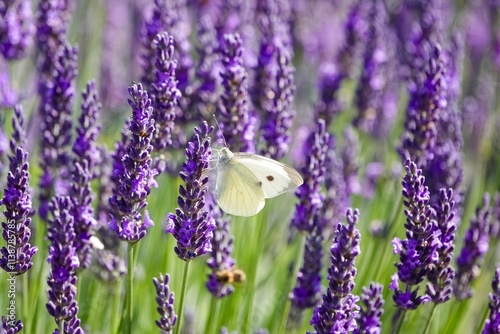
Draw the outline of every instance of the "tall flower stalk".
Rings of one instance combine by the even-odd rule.
[[[210,139],[209,135],[213,131],[213,127],[209,127],[207,123],[203,122],[199,127],[195,127],[195,132],[185,151],[186,160],[179,175],[186,184],[179,187],[179,196],[177,202],[179,206],[174,213],[170,213],[168,216],[166,233],[171,233],[177,240],[177,244],[174,250],[177,255],[180,259],[185,261],[184,274],[179,305],[179,315],[178,324],[176,328],[176,334],[178,334],[180,329],[189,268],[189,263],[195,258],[211,251],[211,241],[215,225],[213,216],[205,209],[208,178],[205,174],[208,170],[211,157]]]
[[[114,178],[117,182],[113,191],[113,196],[108,200],[111,207],[111,220],[108,227],[122,240],[128,242],[127,283],[127,312],[125,330],[128,334],[132,333],[133,301],[133,288],[135,245],[146,235],[148,228],[154,225],[147,210],[147,198],[151,191],[151,187],[157,186],[154,176],[158,173],[151,167],[152,161],[151,155],[152,147],[151,142],[155,128],[154,120],[152,116],[153,111],[148,94],[140,83],[129,87],[130,98],[128,102],[133,111],[128,126],[130,137],[124,149],[124,154],[121,158],[121,162],[114,171]]]
[[[330,250],[331,256],[331,265],[328,270],[328,280],[329,284],[326,292],[323,296],[322,303],[314,309],[313,317],[310,322],[318,333],[341,333],[353,331],[356,327],[356,319],[358,315],[359,308],[356,304],[359,298],[351,293],[355,285],[354,281],[357,271],[354,265],[354,261],[360,252],[360,234],[356,226],[359,219],[359,211],[349,208],[346,213],[347,225],[340,223],[336,227],[333,243]]]
[[[16,277],[27,272],[33,265],[32,259],[38,248],[30,245],[31,231],[31,218],[35,212],[32,207],[32,203],[29,186],[29,171],[28,154],[25,150],[26,139],[25,141],[24,119],[21,105],[16,105],[14,109],[14,116],[12,121],[14,129],[10,143],[11,154],[9,158],[10,162],[10,167],[7,178],[7,182],[3,197],[0,202],[5,208],[4,214],[7,221],[1,224],[3,229],[2,236],[9,246],[0,248],[0,267],[10,274],[9,280],[15,282]],[[21,320],[16,320],[14,316],[9,315],[3,319],[2,327],[8,333],[18,333],[23,327]],[[15,297],[11,298],[9,293],[9,302],[15,304]],[[28,295],[28,290],[23,292]]]

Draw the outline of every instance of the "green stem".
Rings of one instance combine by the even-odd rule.
[[[242,333],[248,333],[248,328],[252,323],[252,318],[254,301],[256,286],[257,271],[260,261],[262,251],[263,247],[258,247],[258,251],[254,255],[254,260],[252,263],[252,267],[249,272],[248,279],[248,284],[250,288],[248,298],[247,311],[244,319]],[[259,215],[253,217],[260,217],[258,218],[254,218],[254,224],[256,229],[253,240],[253,245],[257,245],[262,244],[265,239],[265,233],[267,229],[268,214],[269,212],[268,206],[265,206]]]
[[[120,321],[121,317],[119,317],[120,312],[119,311],[120,298],[120,294],[122,287],[122,280],[118,280],[114,282],[114,289],[113,298],[112,309],[111,318],[112,316],[111,325],[111,333],[118,333],[119,319]]]
[[[131,334],[132,332],[133,307],[133,290],[134,268],[134,264],[135,248],[138,243],[132,243],[134,244],[129,243],[127,253],[127,278],[126,282],[127,296],[126,310],[127,314],[126,321],[126,333]]]
[[[305,244],[306,234],[300,234],[300,243],[296,258],[295,258],[292,275],[286,290],[284,291],[290,292],[296,281],[297,276],[302,260]],[[291,320],[289,316],[291,307],[291,301],[287,294],[286,299],[284,310],[282,314],[279,329],[280,333],[287,333],[292,330],[290,320]]]
[[[182,288],[179,302],[179,306],[178,313],[177,312],[178,319],[175,330],[175,334],[179,334],[180,332],[184,304],[187,285],[188,276],[189,270],[189,266],[191,261],[185,261],[184,272],[183,277]]]
[[[59,333],[65,333],[64,330],[64,325],[65,321],[64,320],[60,320],[59,327]]]
[[[434,302],[428,319],[426,326],[423,333],[424,334],[428,333],[429,330],[431,326],[433,318],[435,314],[435,312],[437,308],[437,304],[435,303]]]
[[[400,333],[404,319],[406,315],[406,310],[400,309],[398,309],[398,310],[394,316],[393,320],[393,324],[396,323],[396,325],[395,327],[391,329],[391,334],[396,334]]]
[[[207,319],[205,331],[207,333],[216,333],[219,331],[217,331],[219,320],[221,305],[221,300],[218,298],[212,297],[212,299],[209,317]]]

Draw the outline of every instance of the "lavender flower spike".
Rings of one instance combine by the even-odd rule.
[[[323,301],[321,305],[315,308],[311,322],[310,322],[318,333],[345,333],[353,331],[356,327],[356,320],[359,308],[356,304],[359,298],[353,295],[352,291],[354,287],[354,280],[357,271],[354,265],[355,259],[360,252],[360,234],[356,227],[359,217],[359,211],[349,208],[346,213],[347,225],[339,223],[336,230],[331,250],[331,260],[332,264],[328,271],[329,286],[326,292],[323,296]]]
[[[3,316],[2,319],[2,324],[0,328],[4,331],[0,331],[0,333],[4,334],[15,334],[20,332],[23,328],[24,327],[22,322],[20,321],[22,320],[10,320],[7,316]]]
[[[70,197],[66,196],[57,196],[50,202],[50,209],[53,219],[49,221],[48,238],[50,242],[48,262],[51,264],[51,270],[47,282],[49,287],[48,296],[49,301],[46,305],[49,314],[54,318],[57,325],[63,327],[63,333],[70,333],[83,334],[83,330],[80,327],[80,321],[77,316],[78,310],[76,298],[76,287],[77,281],[76,270],[80,265],[74,246],[75,236],[73,217],[70,212],[72,206]]]
[[[290,314],[298,313],[305,309],[317,306],[321,299],[321,273],[323,253],[322,246],[323,238],[322,234],[323,228],[323,224],[320,212],[318,212],[314,219],[314,227],[311,233],[307,234],[304,248],[304,257],[303,264],[297,275],[296,284],[289,297],[291,300],[292,309]]]
[[[155,130],[152,142],[154,150],[160,153],[172,144],[171,137],[171,133],[174,127],[175,113],[178,101],[181,97],[181,93],[177,88],[177,82],[175,74],[177,65],[177,61],[174,57],[174,44],[173,37],[167,33],[164,32],[157,35],[154,41],[156,49],[155,75],[156,79],[152,85],[152,92],[151,97],[153,105],[153,117],[155,121]]]
[[[149,216],[148,211],[144,210],[147,206],[147,197],[151,191],[151,187],[158,186],[154,179],[157,170],[151,168],[152,159],[150,155],[153,148],[151,144],[155,125],[152,116],[152,111],[151,101],[148,97],[148,93],[143,89],[142,84],[138,83],[129,87],[130,98],[128,102],[132,109],[132,115],[129,126],[130,136],[125,154],[122,158],[122,167],[114,170],[114,176],[118,181],[118,185],[113,191],[113,196],[108,200],[113,211],[109,225],[110,229],[115,232],[119,238],[130,243],[136,243],[146,235],[147,228],[154,225]]]
[[[377,334],[381,333],[381,323],[380,319],[383,312],[383,308],[384,302],[382,293],[383,287],[381,284],[372,282],[368,288],[363,287],[363,292],[361,296],[361,300],[364,306],[359,313],[358,320],[358,328],[352,332],[355,334],[362,334],[366,333],[373,334]]]
[[[232,272],[233,269],[236,263],[235,259],[231,256],[234,248],[233,243],[234,238],[230,235],[229,226],[230,220],[229,216],[223,216],[220,207],[216,204],[215,197],[210,193],[207,201],[208,210],[213,213],[213,217],[215,225],[211,242],[212,249],[210,253],[210,257],[207,261],[207,266],[213,271],[208,275],[208,279],[206,284],[207,288],[212,295],[217,298],[222,298],[234,292],[234,286],[229,281],[225,281],[221,276],[222,273]]]
[[[453,257],[455,234],[457,227],[454,218],[454,211],[455,202],[453,199],[453,191],[451,188],[447,190],[440,189],[438,203],[434,206],[435,213],[436,227],[439,232],[439,236],[438,259],[435,266],[431,268],[427,275],[428,280],[426,293],[429,295],[434,303],[441,303],[445,302],[451,298],[452,288],[452,283],[455,276],[455,271],[451,265],[451,261]]]
[[[218,118],[221,131],[229,149],[235,152],[254,152],[254,125],[255,121],[254,116],[250,114],[248,104],[249,98],[247,84],[247,75],[243,63],[243,52],[242,41],[239,34],[225,34],[222,49],[222,63],[224,67],[221,73],[222,80],[223,92],[220,98]]]
[[[82,110],[77,129],[77,136],[73,146],[74,160],[72,172],[72,179],[70,193],[73,206],[74,227],[76,235],[75,244],[76,251],[79,257],[82,268],[86,268],[90,265],[92,248],[90,243],[90,239],[93,234],[93,229],[97,224],[94,218],[94,211],[92,205],[94,196],[89,183],[95,174],[93,171],[99,157],[99,153],[95,144],[98,134],[99,128],[96,124],[99,111],[100,105],[97,101],[95,83],[92,81],[87,84],[86,90],[82,93],[83,99]]]
[[[495,274],[492,283],[492,291],[489,295],[490,302],[489,303],[490,312],[488,320],[486,319],[482,334],[494,334],[500,332],[500,267],[498,267],[495,272]]]
[[[16,275],[20,275],[28,271],[32,266],[32,257],[37,251],[37,247],[32,247],[29,242],[31,234],[30,226],[31,222],[31,218],[34,214],[31,198],[29,191],[29,171],[28,154],[24,149],[25,143],[24,120],[21,105],[16,105],[14,109],[13,126],[14,131],[10,143],[10,147],[12,152],[10,158],[10,169],[7,179],[7,185],[0,203],[6,206],[4,213],[7,221],[2,223],[3,232],[2,236],[9,246],[9,248],[3,247],[0,250],[1,255],[0,262],[0,267],[9,273]],[[14,245],[11,240],[15,241]]]
[[[153,278],[153,282],[155,286],[156,290],[156,301],[158,305],[157,310],[161,317],[160,320],[155,321],[156,324],[162,331],[164,333],[170,334],[175,326],[177,322],[177,316],[174,311],[174,293],[170,291],[169,283],[170,277],[168,274],[164,276],[160,274],[159,278]]]
[[[304,150],[307,155],[305,164],[301,171],[304,178],[304,183],[298,188],[296,192],[299,202],[296,206],[295,213],[291,221],[291,225],[301,231],[311,232],[314,226],[314,218],[319,212],[322,206],[323,196],[320,192],[322,184],[324,180],[325,169],[324,165],[329,142],[329,135],[326,131],[324,120],[319,119],[316,130],[311,132],[307,141],[307,145]]]
[[[177,245],[174,250],[178,257],[183,260],[188,261],[196,257],[207,253],[211,251],[211,241],[215,224],[212,216],[204,209],[205,205],[205,197],[208,189],[207,184],[209,178],[203,174],[209,169],[209,162],[211,158],[210,138],[209,136],[213,129],[204,121],[199,128],[194,129],[195,132],[185,151],[187,159],[180,174],[181,179],[185,182],[185,186],[181,185],[179,188],[178,207],[173,215],[171,212],[168,217],[166,233],[172,233],[177,240]]]
[[[23,58],[26,54],[27,49],[31,45],[35,29],[33,21],[33,15],[30,1],[22,0],[12,0],[10,1],[6,1],[0,8],[0,51],[5,59],[10,60]]]
[[[412,288],[422,282],[432,267],[436,263],[438,256],[437,250],[439,242],[435,228],[435,222],[433,218],[434,213],[432,208],[429,204],[430,196],[428,189],[424,184],[426,179],[422,174],[422,170],[417,168],[415,163],[408,159],[405,163],[406,174],[403,179],[403,192],[406,220],[405,226],[407,239],[402,241],[398,238],[394,238],[393,243],[396,254],[399,254],[400,262],[395,264],[397,270],[397,274],[393,275],[389,288],[394,290],[393,300],[400,309],[415,309],[421,304],[428,302],[430,299],[429,295],[418,296],[417,293],[418,288],[412,290]],[[400,291],[398,285],[398,279],[405,284],[405,289]]]
[[[68,44],[61,46],[58,50],[55,61],[54,68],[54,73],[50,84],[42,97],[40,109],[42,138],[41,141],[41,158],[40,162],[43,172],[39,182],[40,192],[40,204],[39,213],[42,219],[46,219],[48,211],[48,205],[50,200],[56,192],[56,183],[64,182],[69,176],[69,163],[70,159],[69,150],[69,145],[71,141],[72,112],[74,96],[74,83],[77,73],[77,57],[78,49]],[[60,188],[60,193],[64,193],[66,189]]]
[[[263,154],[274,159],[281,159],[287,153],[290,140],[290,129],[292,125],[293,113],[292,108],[295,91],[294,78],[294,68],[291,62],[291,56],[288,50],[282,44],[278,44],[276,48],[277,50],[277,63],[276,84],[274,84],[272,106],[267,111],[265,115],[265,120],[261,126],[262,136],[264,143]]]
[[[470,225],[466,232],[463,243],[463,247],[456,261],[457,265],[457,270],[455,280],[453,286],[454,294],[457,299],[461,300],[469,298],[472,294],[471,283],[479,274],[483,259],[489,247],[489,236],[490,202],[490,198],[487,192],[483,199],[483,203],[482,207],[476,209],[475,217],[470,220]]]

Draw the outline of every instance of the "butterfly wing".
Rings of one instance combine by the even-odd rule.
[[[216,187],[216,195],[217,201],[222,210],[229,214],[246,217],[254,215],[261,211],[265,204],[265,199],[262,184],[254,174],[246,167],[233,159],[223,163],[219,163]]]
[[[240,163],[249,169],[261,183],[265,198],[271,198],[277,196],[282,193],[295,189],[303,183],[303,180],[299,173],[293,168],[287,165],[266,157],[258,155],[246,153],[234,153],[234,160]]]

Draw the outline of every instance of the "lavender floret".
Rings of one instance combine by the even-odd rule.
[[[211,241],[215,224],[213,218],[208,211],[204,210],[205,204],[205,197],[208,190],[208,177],[203,174],[210,168],[211,151],[209,134],[213,131],[213,127],[209,127],[207,123],[203,122],[199,128],[195,127],[195,132],[185,151],[186,159],[179,177],[186,183],[179,187],[179,194],[177,202],[179,206],[174,213],[169,213],[166,232],[172,234],[177,240],[177,245],[174,250],[178,257],[183,260],[188,261],[211,251]]]

